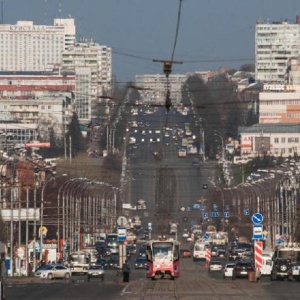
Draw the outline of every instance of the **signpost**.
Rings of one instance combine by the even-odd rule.
[[[255,260],[256,278],[260,277],[260,269],[262,266],[262,262],[263,264],[262,258],[263,244],[261,240],[262,240],[264,235],[263,232],[263,224],[262,226],[263,219],[263,215],[259,213],[254,213],[251,218],[251,219],[253,223],[253,241],[254,239]]]

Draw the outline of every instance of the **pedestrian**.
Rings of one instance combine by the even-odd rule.
[[[129,282],[130,267],[127,260],[125,260],[125,264],[124,262],[122,269],[123,273],[123,282]]]

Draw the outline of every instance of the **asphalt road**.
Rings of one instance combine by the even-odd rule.
[[[51,281],[45,280],[40,280],[31,282],[30,278],[10,280],[7,285],[7,300],[14,300],[51,299],[55,300],[72,299],[108,299],[112,300],[127,299],[134,300],[143,299],[147,300],[166,299],[184,299],[188,300],[196,299],[225,300],[229,299],[236,300],[246,300],[250,299],[267,300],[288,300],[299,299],[300,289],[298,282],[279,281],[273,282],[267,277],[262,278],[258,283],[254,282],[249,282],[248,279],[238,279],[233,281],[229,278],[223,279],[221,272],[209,273],[205,268],[203,262],[194,262],[190,258],[181,259],[181,277],[173,281],[167,279],[153,281],[145,278],[145,270],[138,270],[132,269],[130,282],[127,284],[121,282],[121,277],[116,275],[116,270],[110,270],[106,272],[106,277],[104,283],[96,279],[88,283],[83,276],[73,277],[70,281],[58,280]]]

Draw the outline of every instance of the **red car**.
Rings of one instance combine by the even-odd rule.
[[[190,250],[186,249],[181,249],[180,252],[181,258],[191,258],[192,256],[192,254]]]

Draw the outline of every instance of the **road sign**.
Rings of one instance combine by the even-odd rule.
[[[211,215],[213,217],[219,217],[219,212],[212,212]]]
[[[224,216],[225,218],[229,218],[230,214],[229,212],[224,212]]]
[[[218,210],[218,205],[217,204],[213,204],[213,210],[216,211]]]
[[[191,208],[190,207],[186,207],[186,211],[189,212],[190,212]]]
[[[253,238],[254,240],[258,240],[263,238],[263,226],[261,225],[254,225],[253,228]]]
[[[261,224],[263,222],[263,218],[262,214],[258,213],[256,213],[252,215],[251,219],[254,224]]]
[[[117,224],[122,227],[126,226],[128,223],[128,221],[126,217],[124,216],[119,216],[117,220]]]
[[[207,219],[208,217],[208,213],[203,213],[202,215],[203,219]]]
[[[148,231],[150,231],[151,233],[152,229],[152,223],[148,223]]]
[[[117,234],[118,234],[117,238],[119,242],[127,241],[126,240],[127,235],[126,232],[126,228],[124,227],[118,227],[117,230]]]
[[[248,209],[244,209],[244,215],[250,215],[250,210]]]
[[[225,205],[225,211],[229,211],[230,209],[229,205]]]
[[[204,235],[204,239],[208,240],[210,236],[209,233],[205,233]]]
[[[200,210],[201,209],[201,205],[199,204],[194,204],[193,207],[195,209],[199,209]]]
[[[183,213],[185,211],[185,207],[181,207],[180,211],[181,210]]]

